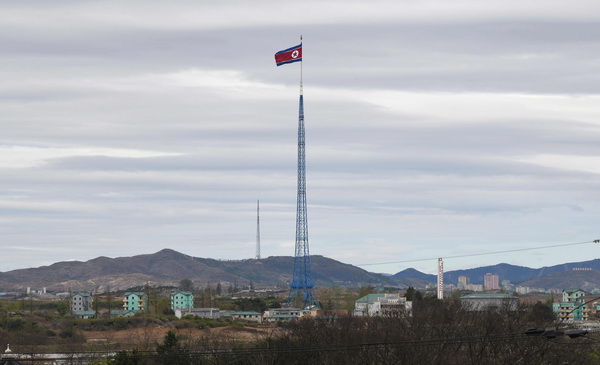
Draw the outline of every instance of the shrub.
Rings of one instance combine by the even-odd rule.
[[[22,330],[25,326],[26,322],[23,318],[10,318],[6,320],[6,329],[9,331],[18,331]]]

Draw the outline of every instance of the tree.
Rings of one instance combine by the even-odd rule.
[[[280,308],[282,307],[280,302],[278,301],[272,301],[268,303],[267,302],[268,308]]]
[[[537,325],[541,325],[551,323],[555,318],[554,312],[553,312],[551,307],[542,303],[542,302],[538,301],[531,309],[528,320]]]
[[[369,286],[363,287],[360,288],[359,293],[359,298],[361,298],[369,294],[375,293],[374,292],[374,287],[370,285]]]
[[[451,293],[450,300],[457,302],[460,302],[461,294],[460,290],[455,290]]]
[[[185,291],[189,292],[193,291],[194,287],[193,281],[187,278],[186,279],[182,279],[179,284],[179,288],[181,291]]]
[[[416,301],[421,301],[423,298],[423,296],[421,292],[417,290],[415,293],[413,300]]]
[[[179,337],[174,331],[168,331],[165,336],[162,344],[157,344],[156,349],[157,354],[163,356],[159,356],[159,360],[161,364],[185,364],[187,363],[184,358],[181,357],[182,353],[182,348]]]
[[[110,286],[107,286],[107,295],[108,313],[108,318],[111,318],[112,304],[112,299],[110,290]]]
[[[168,331],[163,339],[163,344],[157,344],[156,349],[157,353],[161,354],[168,353],[172,353],[180,350],[179,338],[173,330]]]
[[[219,281],[216,287],[216,293],[219,297],[222,293],[222,287],[220,282]]]
[[[407,301],[412,301],[414,300],[414,296],[416,291],[414,287],[411,286],[406,290],[405,297]]]
[[[205,302],[204,306],[207,307],[212,307],[212,297],[213,291],[210,282],[207,282],[206,288],[204,290],[204,296]]]
[[[240,311],[253,311],[261,313],[267,310],[268,306],[264,300],[260,298],[242,298],[234,302],[238,307]]]

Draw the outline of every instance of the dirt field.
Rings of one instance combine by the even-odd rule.
[[[157,343],[162,343],[167,332],[171,330],[176,332],[184,343],[188,341],[195,342],[202,340],[218,340],[253,341],[258,340],[281,331],[280,329],[264,327],[245,327],[241,328],[227,327],[222,327],[207,329],[176,329],[161,327],[153,327],[151,328],[139,328],[117,331],[84,331],[83,333],[88,343],[92,344],[103,345],[112,348],[120,348],[125,349],[136,348],[142,350],[151,350],[155,349]]]

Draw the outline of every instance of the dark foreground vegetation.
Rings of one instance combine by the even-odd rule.
[[[160,363],[181,364],[600,364],[598,348],[598,337],[589,334],[578,338],[563,336],[552,339],[540,336],[528,336],[523,333],[528,327],[551,327],[555,325],[552,314],[545,305],[530,306],[513,312],[506,308],[485,312],[471,312],[452,301],[427,300],[417,303],[412,317],[375,318],[353,317],[329,317],[301,320],[287,324],[282,332],[262,339],[250,344],[222,343],[217,347],[213,344],[198,342],[194,348],[182,348],[173,334],[152,354],[121,352],[108,364],[156,364]]]
[[[555,337],[524,334],[527,328],[554,328],[556,323],[549,307],[541,303],[520,308],[516,311],[505,308],[482,312],[467,311],[458,301],[443,301],[429,299],[416,302],[412,316],[382,317],[369,318],[327,316],[300,320],[267,328],[254,338],[207,336],[189,337],[172,330],[150,349],[133,349],[100,353],[76,353],[64,363],[77,364],[131,365],[177,364],[405,364],[600,364],[600,336],[592,333],[574,339],[564,335]]]
[[[126,318],[73,319],[67,302],[36,302],[32,300],[0,301],[0,353],[9,342],[13,350],[31,359],[21,359],[22,364],[41,364],[46,352],[64,355],[63,364],[127,365],[191,364],[600,364],[600,336],[592,333],[576,338],[523,334],[527,328],[554,328],[556,323],[548,302],[522,306],[516,312],[508,307],[484,312],[475,312],[461,306],[459,296],[452,296],[450,300],[440,301],[410,288],[405,295],[414,303],[413,316],[379,317],[375,318],[336,316],[340,309],[350,310],[357,298],[367,294],[371,288],[364,288],[358,293],[348,294],[338,293],[333,289],[321,292],[323,309],[330,309],[329,315],[276,325],[243,323],[222,319],[176,318],[170,310],[167,297],[153,300],[147,313]],[[242,311],[261,311],[281,305],[277,298],[228,298],[211,296],[210,288],[204,296],[199,292],[198,300],[204,306],[217,306],[222,309]],[[95,301],[98,310],[106,314],[120,305],[116,295],[109,295]],[[129,341],[116,341],[110,338],[116,331],[132,333],[139,329],[147,330],[144,335]],[[102,334],[105,342],[89,341],[85,334],[91,331]],[[161,330],[159,338],[150,336],[156,328]]]

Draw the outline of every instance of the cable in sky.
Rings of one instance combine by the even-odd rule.
[[[593,243],[600,243],[600,239],[594,239],[596,240],[580,242],[563,244],[553,245],[548,245],[544,246],[527,248],[489,252],[460,255],[446,256],[442,259],[447,259],[469,257],[488,255],[516,252],[535,250],[551,248],[570,246],[586,244]],[[407,260],[387,262],[373,263],[360,264],[354,265],[359,267],[364,266],[381,265],[390,264],[407,263],[425,261],[436,260],[440,257],[436,257],[434,258],[425,258],[421,259]]]

